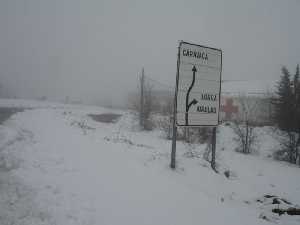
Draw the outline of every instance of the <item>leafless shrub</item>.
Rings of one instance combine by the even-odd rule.
[[[165,134],[167,139],[172,139],[172,117],[170,116],[163,116],[157,119],[157,127],[163,131],[164,131]]]
[[[86,121],[84,120],[80,120],[82,121],[72,121],[70,125],[73,126],[75,126],[81,129],[84,135],[86,135],[87,134],[87,130],[95,130],[95,128],[88,126]]]
[[[237,151],[248,154],[252,152],[255,143],[257,139],[257,135],[256,137],[254,130],[255,118],[255,113],[257,105],[257,101],[255,99],[244,96],[241,95],[238,99],[240,106],[241,109],[239,114],[234,122],[232,123],[233,129],[237,137],[236,136],[235,140],[238,144],[238,146]]]
[[[211,161],[211,154],[212,150],[210,146],[211,145],[207,145],[204,151],[203,156],[204,159],[209,162]]]
[[[152,130],[154,127],[154,123],[152,120],[151,116],[152,114],[158,106],[158,102],[153,94],[153,85],[151,85],[147,83],[145,83],[143,87],[143,94],[138,94],[136,93],[129,96],[129,108],[137,112],[140,120],[140,125],[143,130]]]
[[[208,142],[208,141],[211,136],[211,129],[207,127],[201,127],[197,129],[198,131],[199,143],[203,144]]]
[[[298,154],[299,155],[298,149],[299,143],[297,143],[297,140],[299,140],[298,135],[296,132],[291,132],[281,131],[279,135],[276,137],[280,144],[280,150],[276,151],[273,156],[274,156],[274,158],[278,160],[286,161],[297,164]],[[300,162],[298,162],[299,165],[300,163]]]

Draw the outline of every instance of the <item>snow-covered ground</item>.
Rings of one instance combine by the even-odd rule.
[[[275,223],[285,225],[300,225],[300,216],[274,215],[270,209],[279,207],[264,195],[276,195],[295,206],[300,205],[300,168],[287,163],[275,161],[270,156],[279,145],[271,133],[271,128],[260,128],[256,131],[259,135],[259,144],[256,152],[251,155],[245,155],[235,152],[234,135],[230,127],[220,126],[218,130],[217,153],[218,174],[211,170],[209,163],[202,158],[206,146],[187,144],[177,141],[177,168],[174,172],[169,167],[171,142],[163,138],[162,133],[158,130],[150,132],[139,131],[136,117],[129,112],[106,109],[98,107],[14,100],[0,100],[0,106],[31,108],[13,116],[0,126],[0,225],[54,225],[91,225],[95,224],[108,225],[135,225],[152,224],[171,225],[210,224],[247,225]],[[116,123],[101,123],[93,120],[87,115],[91,113],[115,113],[123,115]],[[226,178],[223,171],[230,170],[230,177]]]

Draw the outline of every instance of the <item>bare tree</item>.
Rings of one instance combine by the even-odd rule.
[[[161,105],[160,109],[162,116],[159,118],[157,123],[158,127],[164,131],[167,139],[172,139],[172,130],[173,112],[174,105],[173,103],[173,99],[170,97],[165,99],[167,100],[162,104]]]
[[[151,120],[151,114],[153,113],[155,106],[155,98],[153,94],[153,85],[146,83],[144,87],[144,96],[143,106],[142,116],[141,116],[143,121],[142,124],[142,128],[146,130],[152,130],[153,128],[153,123]]]
[[[155,102],[155,97],[153,93],[153,85],[146,81],[144,73],[144,70],[142,70],[142,73],[139,79],[140,79],[139,86],[139,93],[134,93],[130,95],[128,100],[129,102],[129,108],[137,112],[139,117],[140,125],[141,129],[145,130],[149,130],[153,129],[153,123],[151,120],[151,115],[153,112],[157,104],[156,100]]]
[[[256,123],[256,116],[255,116],[257,108],[257,99],[249,97],[250,96],[240,95],[238,99],[238,100],[240,107],[240,111],[236,119],[234,120],[233,125],[233,129],[235,133],[237,136],[236,141],[237,141],[239,145],[237,150],[243,153],[244,153],[248,154],[252,152],[254,144],[256,141],[257,137],[254,132],[254,126]]]

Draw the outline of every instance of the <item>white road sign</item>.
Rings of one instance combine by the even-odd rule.
[[[176,122],[177,126],[217,126],[219,122],[220,92],[221,86],[222,55],[222,51],[218,49],[192,44],[185,42],[180,42],[179,49],[177,74],[176,83]]]

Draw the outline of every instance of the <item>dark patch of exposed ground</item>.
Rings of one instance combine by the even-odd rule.
[[[1,124],[8,119],[14,114],[18,112],[20,112],[24,111],[24,108],[16,108],[4,107],[0,107],[0,124]]]
[[[273,207],[272,212],[277,214],[280,215],[284,214],[291,215],[300,215],[300,209],[298,205],[293,204],[289,201],[283,198],[279,197],[275,195],[271,195],[267,194],[268,195],[265,195],[261,198],[257,199],[256,202],[260,203],[266,206],[267,205],[273,205]],[[265,216],[261,218],[268,220],[269,219]]]
[[[114,123],[118,121],[118,119],[123,115],[119,114],[109,113],[106,113],[102,114],[89,114],[90,117],[94,120],[98,122],[110,123]]]

